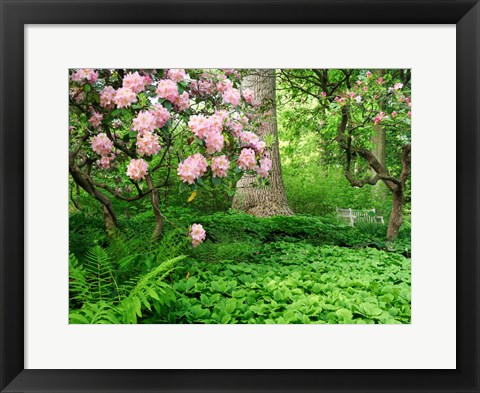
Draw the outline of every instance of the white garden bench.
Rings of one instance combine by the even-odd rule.
[[[345,209],[337,208],[337,218],[353,227],[357,222],[366,223],[373,223],[384,224],[384,220],[383,216],[378,216],[375,209],[363,210]]]

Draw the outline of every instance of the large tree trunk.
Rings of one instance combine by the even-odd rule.
[[[267,102],[271,103],[272,114],[266,120],[267,124],[263,132],[259,132],[259,136],[264,137],[267,135],[273,135],[273,143],[270,149],[270,157],[272,161],[272,168],[269,175],[269,186],[259,187],[255,176],[249,175],[245,175],[237,182],[237,192],[234,198],[232,206],[235,209],[241,210],[253,215],[258,216],[291,215],[292,213],[288,203],[284,188],[279,150],[276,111],[275,76],[275,70],[271,69],[260,69],[254,71],[244,79],[243,87],[250,89],[254,92],[255,99],[263,103]]]

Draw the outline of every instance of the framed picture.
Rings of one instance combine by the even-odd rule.
[[[480,6],[477,1],[389,2],[347,1],[339,3],[326,1],[223,2],[191,1],[16,2],[0,0],[2,13],[1,196],[1,392],[60,391],[136,391],[181,392],[315,391],[480,392],[478,373],[479,332],[478,199]],[[227,226],[216,230],[211,221],[170,222],[169,210],[157,217],[154,209],[169,200],[167,194],[206,211],[214,198],[200,190],[223,186],[224,200],[242,205],[238,190],[230,196],[226,172],[231,171],[238,188],[246,172],[264,182],[276,160],[273,138],[259,131],[262,142],[254,132],[270,126],[257,120],[251,106],[267,117],[276,112],[265,104],[276,99],[254,100],[265,93],[257,86],[277,76],[276,118],[282,120],[284,136],[294,141],[297,122],[304,129],[319,127],[325,141],[332,137],[339,145],[322,144],[322,155],[347,157],[346,170],[338,169],[355,188],[382,180],[394,194],[403,186],[402,202],[412,206],[412,247],[406,243],[398,250],[394,213],[356,208],[366,202],[351,199],[352,206],[327,205],[321,213],[345,223],[319,218],[309,235],[284,226],[303,226],[305,221],[268,221],[269,235],[254,229],[259,222],[231,211],[229,225],[239,220],[256,235],[247,238],[229,238]],[[115,211],[101,192],[117,199],[126,221],[117,251],[132,238],[138,243],[138,222],[151,220],[156,235],[171,224],[191,259],[222,251],[233,285],[207,266],[203,271],[196,262],[168,273],[169,285],[182,295],[182,307],[166,313],[156,300],[163,284],[158,280],[135,299],[121,291],[131,286],[133,274],[120,268],[105,281],[108,294],[90,295],[96,288],[78,285],[90,250],[113,253],[92,230],[97,221],[85,220],[76,203],[90,196],[103,204],[102,222],[108,231],[117,231]],[[317,254],[319,244],[309,237],[320,237],[324,254],[339,252],[338,270],[358,269],[358,254],[377,255],[374,264],[398,266],[367,278],[341,282],[317,260],[296,270],[284,263],[277,269],[268,262],[279,246],[288,248],[281,256],[297,253],[296,244]],[[397,169],[383,170],[388,165],[355,145],[362,138],[354,131],[374,127],[397,133]],[[151,201],[155,213],[135,221],[123,203],[138,197]],[[250,275],[278,276],[280,270],[282,283],[262,281],[262,298],[244,294]],[[320,294],[342,288],[365,297],[318,303]],[[302,313],[276,306],[296,294],[310,302]],[[141,269],[134,273],[145,279],[160,273],[142,251]],[[175,168],[175,180],[158,187],[153,173]],[[374,243],[363,235],[388,226],[387,243]],[[154,155],[175,144],[175,158],[165,166]],[[330,239],[326,228],[341,228],[341,242],[355,251],[338,251],[339,236]],[[245,254],[264,266],[253,271],[240,269]],[[289,197],[296,213],[307,213],[306,199]],[[220,131],[202,131],[201,120],[223,122]],[[208,168],[195,175],[189,161],[203,159]],[[170,117],[184,123],[179,134],[171,133]],[[321,110],[313,123],[305,120],[316,104]],[[266,244],[254,238],[270,235],[282,240]],[[288,177],[292,189],[300,190],[297,173]],[[301,290],[284,283],[296,280],[296,273],[303,280]],[[412,131],[412,187],[408,182]],[[174,202],[173,216],[182,217],[181,204]],[[295,155],[280,144],[282,158]],[[348,198],[336,193],[335,201],[346,205]],[[210,83],[217,90],[204,99]],[[311,101],[304,94],[320,88]],[[232,104],[231,118],[221,118]],[[296,152],[311,153],[297,143]],[[82,160],[95,169],[86,173]],[[349,235],[362,237],[350,245]],[[369,297],[366,286],[379,294]],[[266,312],[268,302],[278,310]],[[225,305],[220,313],[214,302]],[[91,309],[84,299],[94,299]],[[410,298],[410,257],[412,293]]]

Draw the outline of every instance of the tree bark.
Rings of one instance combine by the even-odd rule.
[[[155,188],[152,180],[150,176],[146,176],[146,182],[148,186],[151,190],[151,201],[156,224],[152,236],[152,240],[156,240],[160,238],[163,232],[163,218],[161,213],[158,190]]]
[[[263,103],[267,102],[271,103],[272,114],[266,120],[267,124],[263,132],[259,132],[259,136],[262,137],[269,135],[273,135],[273,143],[270,149],[270,158],[272,161],[272,168],[268,178],[269,182],[269,186],[261,187],[257,185],[256,177],[252,175],[244,175],[237,183],[237,191],[232,204],[232,208],[244,211],[250,214],[261,217],[280,215],[292,215],[285,192],[283,180],[279,149],[276,110],[275,75],[275,70],[271,69],[260,69],[254,71],[244,79],[243,88],[251,89],[254,93],[255,99]]]
[[[402,187],[399,187],[398,191],[392,192],[393,199],[392,202],[392,207],[389,220],[387,232],[387,240],[393,240],[398,237],[399,229],[402,223],[403,219],[403,215],[404,195]]]
[[[77,184],[88,193],[96,199],[103,205],[104,213],[104,221],[105,219],[105,210],[108,214],[109,227],[105,226],[107,231],[113,227],[117,227],[118,223],[116,214],[114,210],[113,205],[110,199],[104,194],[95,188],[88,179],[82,173],[74,163],[74,154],[70,154],[69,171],[72,177]]]

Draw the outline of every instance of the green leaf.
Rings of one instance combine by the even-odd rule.
[[[353,315],[352,316],[352,312],[344,308],[340,308],[342,309],[339,309],[335,312],[339,319],[351,319]]]
[[[221,320],[220,322],[223,324],[227,324],[231,319],[231,315],[230,314],[226,314]]]

